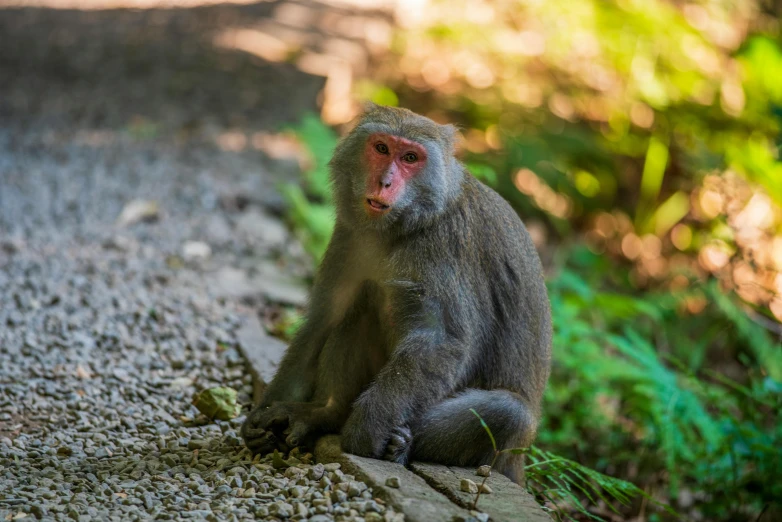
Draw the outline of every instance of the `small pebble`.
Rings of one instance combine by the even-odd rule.
[[[473,481],[469,479],[461,479],[460,484],[460,489],[461,491],[473,494],[478,493],[478,488],[477,484]]]
[[[480,522],[488,522],[490,517],[489,518],[489,514],[481,512],[475,510],[471,510],[470,513],[476,519]]]
[[[308,479],[317,481],[321,479],[325,472],[325,468],[323,464],[318,463],[310,468],[308,471]]]
[[[483,477],[489,477],[491,474],[491,466],[487,465],[483,465],[479,467],[478,467],[476,471],[476,475]]]
[[[201,259],[205,259],[211,256],[212,252],[211,248],[207,243],[196,241],[189,241],[184,243],[182,250],[182,254],[185,260],[191,261]]]

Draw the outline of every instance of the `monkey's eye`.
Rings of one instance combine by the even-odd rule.
[[[388,154],[389,150],[387,145],[383,143],[377,143],[375,146],[376,151],[382,154]]]
[[[407,152],[402,158],[402,160],[408,163],[415,163],[418,159],[418,155],[413,152]]]

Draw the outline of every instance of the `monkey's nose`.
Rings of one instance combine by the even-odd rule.
[[[387,180],[380,180],[379,183],[380,186],[384,188],[389,188],[391,185],[392,184],[390,180],[386,181]]]

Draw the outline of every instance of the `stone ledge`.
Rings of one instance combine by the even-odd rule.
[[[245,311],[240,311],[242,325],[236,333],[239,344],[239,349],[246,361],[253,379],[253,405],[259,403],[267,383],[270,382],[281,360],[287,345],[280,340],[267,334],[258,317],[252,309]]]
[[[456,505],[445,496],[431,488],[425,480],[401,465],[386,461],[360,457],[343,453],[340,448],[339,437],[335,435],[321,437],[317,443],[315,451],[316,460],[323,463],[338,462],[344,472],[354,475],[372,488],[374,495],[404,514],[406,522],[447,522],[477,520],[465,509]],[[386,487],[386,480],[392,477],[399,478],[400,488]]]
[[[477,508],[481,511],[487,513],[493,522],[551,522],[551,518],[542,509],[529,492],[500,473],[493,472],[485,482],[492,490],[492,494],[481,494]],[[460,490],[461,479],[469,479],[479,484],[484,479],[476,475],[474,469],[454,467],[436,464],[414,462],[410,466],[413,472],[424,479],[429,485],[449,498],[452,502],[463,507],[468,508],[472,506],[476,496]]]

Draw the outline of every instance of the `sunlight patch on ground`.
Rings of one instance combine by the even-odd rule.
[[[272,35],[262,31],[253,29],[228,29],[217,34],[214,39],[214,44],[219,47],[235,49],[259,56],[265,60],[272,62],[282,62],[288,57],[292,49],[288,43]]]
[[[202,6],[225,4],[231,4],[242,5],[269,2],[274,0],[0,0],[0,8],[37,7],[43,8],[62,9],[97,10],[126,8],[141,9],[164,8],[188,8]],[[378,10],[386,9],[391,5],[398,3],[393,0],[320,0],[319,3],[325,6]],[[303,7],[288,3],[289,14],[295,14],[294,10]]]
[[[321,116],[326,123],[337,124],[349,121],[357,114],[358,106],[353,97],[353,86],[355,79],[366,72],[371,54],[384,52],[388,49],[391,39],[391,13],[401,4],[392,0],[353,1],[341,0],[330,0],[316,4],[284,3],[275,8],[271,17],[256,23],[251,27],[235,27],[222,30],[212,38],[215,46],[249,53],[271,62],[289,62],[303,72],[327,78],[321,97]],[[322,9],[324,5],[347,7],[349,3],[352,7],[359,7],[354,14],[335,13]]]
[[[182,8],[224,4],[235,4],[239,5],[268,2],[272,0],[0,0],[0,9],[24,7],[60,9],[98,10],[129,8],[133,9]]]

